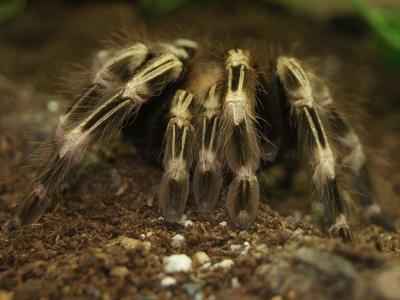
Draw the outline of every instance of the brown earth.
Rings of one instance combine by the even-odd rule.
[[[171,36],[189,35],[204,42],[249,45],[257,49],[282,49],[301,57],[319,57],[319,63],[337,88],[336,94],[351,95],[347,99],[363,99],[368,116],[364,117],[364,138],[384,208],[399,227],[400,211],[399,141],[400,137],[399,90],[400,69],[386,64],[360,21],[342,16],[329,20],[316,20],[263,4],[243,5],[226,2],[188,7],[169,15],[145,21],[131,2],[74,2],[67,5],[57,1],[36,1],[14,20],[0,26],[0,176],[0,299],[240,299],[400,299],[400,234],[383,232],[379,227],[362,222],[355,226],[356,243],[346,244],[337,239],[331,239],[314,224],[308,190],[300,187],[308,184],[308,174],[298,174],[298,184],[289,191],[275,191],[261,208],[256,224],[249,231],[237,231],[225,225],[226,217],[222,204],[210,215],[197,214],[191,202],[186,212],[187,224],[166,224],[160,217],[157,201],[150,196],[161,175],[160,171],[141,158],[140,152],[118,140],[97,153],[91,152],[73,179],[57,197],[57,204],[36,224],[14,233],[9,231],[9,221],[17,200],[29,190],[34,173],[27,165],[27,159],[39,143],[46,140],[59,116],[71,100],[60,92],[60,77],[74,77],[65,72],[69,61],[88,66],[93,52],[99,48],[99,41],[107,39],[120,28],[133,33],[145,27],[149,36],[164,34]],[[185,254],[193,259],[192,269],[187,272],[166,274],[163,263],[164,257],[177,253]],[[201,266],[196,259],[198,250],[208,254],[211,263]],[[184,241],[180,247],[173,247],[172,238],[178,234],[183,235]],[[165,288],[161,283],[166,276],[174,277],[177,283]],[[216,264],[229,258],[235,263],[229,269]],[[261,58],[266,54],[259,50],[257,56]]]

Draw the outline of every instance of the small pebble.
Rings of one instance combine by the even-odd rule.
[[[176,234],[173,238],[172,236],[172,241],[171,243],[172,247],[176,248],[180,248],[182,245],[185,239],[183,235],[179,234]]]
[[[184,227],[186,227],[193,226],[193,222],[190,220],[186,220],[184,223]]]
[[[220,262],[215,264],[214,264],[213,268],[218,268],[225,269],[227,270],[232,268],[235,264],[233,260],[229,259],[225,259]]]
[[[176,285],[177,282],[176,279],[170,276],[168,276],[164,277],[161,281],[161,286],[165,287],[169,287],[175,285]]]
[[[176,254],[170,256],[164,257],[163,261],[164,265],[164,269],[166,273],[185,272],[189,271],[191,269],[192,265],[192,261],[187,255],[183,254]]]
[[[122,237],[120,240],[120,245],[124,248],[128,250],[132,250],[140,248],[144,248],[146,250],[150,250],[151,246],[151,243],[147,241],[143,242],[139,240],[134,239],[127,237]]]
[[[202,251],[198,251],[194,254],[193,259],[195,264],[199,266],[209,262],[210,260],[209,256],[204,252]]]
[[[225,221],[223,221],[218,224],[223,227],[227,226],[227,222]]]
[[[124,278],[128,275],[129,271],[126,266],[115,266],[117,267],[113,267],[110,272],[110,275],[115,277]]]
[[[232,288],[239,288],[241,285],[237,277],[233,277],[231,280],[231,284]]]
[[[209,262],[206,263],[200,266],[201,271],[202,270],[206,270],[210,268],[211,267],[211,263]]]
[[[251,247],[249,242],[245,241],[247,242],[244,242],[244,248],[241,252],[240,254],[242,255],[246,255]]]

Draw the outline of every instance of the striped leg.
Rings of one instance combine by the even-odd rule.
[[[36,222],[41,216],[51,201],[53,195],[70,172],[71,168],[81,160],[89,145],[96,143],[100,143],[120,129],[124,122],[135,114],[145,102],[162,91],[167,84],[177,80],[182,72],[182,63],[174,54],[168,53],[154,57],[143,64],[131,78],[116,91],[103,93],[103,96],[92,105],[81,111],[79,117],[74,117],[78,110],[85,106],[81,104],[75,105],[61,121],[61,129],[56,137],[56,143],[52,150],[51,158],[41,169],[38,175],[32,192],[21,201],[13,220],[13,227],[17,228],[26,224]],[[85,96],[78,101],[86,101]]]
[[[217,154],[217,137],[220,119],[220,96],[216,89],[216,85],[211,87],[205,100],[202,104],[199,123],[201,139],[199,152],[193,179],[193,190],[196,204],[200,211],[205,212],[209,212],[213,210],[220,196],[220,192],[222,185],[222,165]]]
[[[170,118],[165,135],[165,148],[163,162],[165,171],[160,184],[159,191],[159,202],[162,214],[167,221],[179,221],[184,212],[189,193],[189,171],[191,167],[193,159],[194,128],[192,125],[192,114],[194,102],[193,95],[183,90],[178,90],[175,95],[171,103],[170,112]]]
[[[299,143],[310,148],[305,150],[311,152],[311,163],[313,171],[313,175],[312,180],[314,188],[324,205],[324,212],[326,221],[330,227],[329,231],[331,235],[335,236],[339,235],[346,241],[352,241],[352,236],[348,222],[348,208],[346,203],[342,196],[338,181],[336,155],[331,147],[325,131],[326,122],[320,118],[319,108],[315,105],[312,87],[309,79],[299,61],[293,58],[283,57],[279,57],[277,61],[277,74],[284,89],[291,108],[291,118],[299,134]]]
[[[173,55],[182,62],[188,61],[194,54],[197,48],[197,43],[184,39],[178,39],[171,43],[154,43],[147,46],[141,43],[137,43],[131,46],[118,51],[112,51],[104,50],[99,52],[95,59],[92,67],[93,77],[90,84],[84,92],[60,119],[56,132],[56,138],[64,135],[65,131],[79,123],[92,108],[97,106],[103,95],[108,92],[114,90],[123,83],[129,81],[135,73],[147,62],[150,57],[157,57],[167,53]]]
[[[239,49],[229,50],[225,63],[226,82],[227,84],[223,98],[223,106],[221,118],[220,133],[220,140],[222,156],[235,177],[229,186],[226,202],[226,208],[232,224],[240,228],[248,228],[254,221],[257,213],[259,202],[259,184],[256,175],[259,166],[260,158],[260,150],[255,121],[255,104],[256,106],[255,92],[256,86],[255,73],[250,64],[250,54],[246,51]]]
[[[130,47],[121,50],[114,53],[109,51],[100,51],[95,59],[92,70],[94,75],[89,86],[85,90],[79,97],[75,103],[61,117],[55,134],[57,139],[62,138],[69,129],[79,124],[92,109],[101,103],[102,97],[105,93],[115,90],[121,82],[132,76],[139,66],[143,64],[150,53],[149,49],[141,43],[137,43]]]
[[[316,102],[327,115],[332,132],[337,136],[336,140],[339,150],[339,156],[338,160],[343,169],[347,170],[351,173],[355,188],[356,193],[355,197],[364,210],[364,213],[371,222],[380,226],[388,231],[396,231],[395,227],[382,212],[370,176],[363,147],[357,134],[348,122],[336,108],[329,89],[321,79],[310,73],[309,76],[313,89]]]

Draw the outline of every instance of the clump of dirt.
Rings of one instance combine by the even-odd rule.
[[[59,93],[58,79],[53,79],[68,60],[87,65],[99,40],[108,38],[118,27],[134,31],[145,23],[132,5],[126,2],[96,2],[68,4],[51,1],[39,1],[16,20],[0,27],[0,51],[3,61],[0,67],[0,129],[0,299],[90,298],[95,299],[261,299],[269,298],[278,299],[400,299],[399,234],[386,232],[372,225],[363,224],[355,227],[356,244],[345,244],[337,239],[331,239],[312,222],[309,193],[294,190],[275,193],[262,205],[255,225],[247,231],[237,231],[228,225],[222,201],[214,212],[208,215],[197,213],[191,200],[184,218],[179,224],[167,224],[160,216],[157,200],[152,194],[161,177],[161,171],[143,159],[139,151],[117,139],[97,153],[91,152],[72,180],[55,199],[56,204],[35,224],[17,232],[10,232],[8,224],[17,200],[29,191],[28,181],[34,177],[34,171],[24,167],[28,157],[37,146],[30,141],[45,142],[60,114],[71,100]],[[148,24],[149,36],[181,26],[192,28],[192,36],[204,41],[227,41],[262,49],[270,43],[289,50],[294,43],[301,41],[301,56],[318,56],[340,91],[371,99],[365,106],[373,114],[367,123],[366,145],[376,145],[369,153],[374,158],[389,158],[390,163],[383,163],[378,159],[370,159],[384,204],[393,220],[400,215],[399,160],[399,121],[395,118],[400,71],[385,69],[371,46],[367,36],[344,35],[329,23],[321,23],[262,5],[245,6],[238,4],[226,6],[222,3],[198,7],[189,7]],[[182,263],[190,263],[186,272],[168,273],[166,258],[175,254],[183,254]],[[188,34],[185,29],[175,31]]]

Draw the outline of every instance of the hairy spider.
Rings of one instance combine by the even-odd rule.
[[[226,194],[226,210],[231,224],[241,229],[248,228],[255,220],[260,200],[260,190],[258,175],[286,153],[293,150],[307,155],[312,171],[311,184],[324,206],[324,216],[331,235],[340,236],[347,241],[352,239],[349,221],[349,206],[347,198],[351,189],[355,190],[355,197],[371,221],[389,230],[395,229],[383,215],[377,202],[368,171],[362,146],[357,135],[336,107],[329,90],[323,80],[301,61],[295,58],[282,56],[272,60],[266,73],[253,61],[249,50],[233,49],[226,52],[224,59],[215,59],[212,63],[193,40],[178,39],[170,43],[137,43],[119,50],[101,51],[96,57],[91,80],[77,100],[61,118],[55,133],[51,158],[40,169],[31,193],[21,200],[13,220],[13,227],[17,228],[37,221],[51,202],[54,194],[75,165],[82,160],[84,153],[91,144],[98,143],[116,133],[123,127],[143,153],[157,159],[162,154],[162,165],[165,171],[158,189],[158,197],[162,215],[168,221],[177,221],[183,215],[188,198],[191,178],[195,202],[200,212],[212,211],[221,195],[224,182],[230,181]],[[347,174],[351,175],[351,180],[345,180]]]

